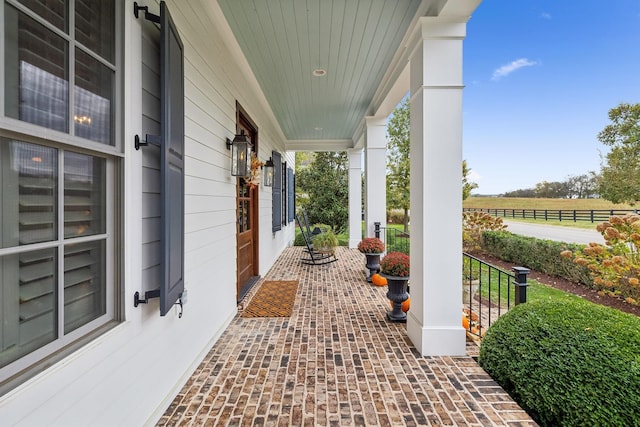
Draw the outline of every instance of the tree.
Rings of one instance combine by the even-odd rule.
[[[340,233],[347,229],[348,223],[348,193],[349,189],[348,180],[348,158],[346,152],[320,152],[314,154],[312,162],[303,167],[297,168],[296,184],[297,188],[296,195],[296,204],[306,209],[310,224],[318,223],[331,226],[336,233]]]
[[[561,182],[557,181],[553,182],[543,181],[540,183],[536,184],[535,191],[535,197],[542,198],[567,198],[568,192],[568,186],[567,182]]]
[[[406,96],[395,109],[388,123],[387,130],[388,137],[387,168],[386,184],[387,188],[387,209],[403,209],[403,217],[404,231],[408,232],[410,200],[410,111],[408,98]],[[469,182],[468,177],[471,170],[468,166],[466,160],[462,161],[462,180],[463,200],[469,197],[472,190],[478,187],[477,183]]]
[[[585,174],[574,176],[568,176],[566,181],[568,190],[567,198],[576,198],[580,199],[585,198],[590,198],[597,194],[597,186],[598,176],[593,170]]]
[[[502,197],[523,198],[535,198],[536,194],[535,189],[531,188],[526,188],[528,189],[521,189],[515,190],[502,194]]]
[[[598,187],[600,196],[614,203],[628,203],[633,205],[640,200],[640,104],[623,103],[610,110],[608,116],[612,123],[606,126],[598,135],[598,140],[606,146],[612,148],[606,155],[601,170],[601,175]]]
[[[387,130],[388,138],[386,187],[387,195],[387,209],[402,209],[404,214],[403,219],[404,231],[408,233],[408,228],[410,201],[410,161],[409,157],[410,143],[410,115],[408,98],[406,96],[395,109],[388,123]]]
[[[474,182],[469,182],[468,176],[471,171],[467,164],[466,160],[463,160],[462,167],[462,184],[463,200],[467,199],[470,195],[472,190],[478,188],[478,184]]]

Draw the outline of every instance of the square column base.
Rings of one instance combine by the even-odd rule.
[[[466,332],[462,326],[454,326],[450,327],[444,326],[430,327],[421,325],[415,317],[411,316],[409,311],[407,322],[407,334],[422,356],[466,356]]]

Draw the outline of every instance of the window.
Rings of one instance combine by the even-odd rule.
[[[75,31],[61,34],[60,29],[70,26],[62,1],[44,2],[36,0],[23,0],[18,3],[13,1],[7,1],[4,6],[5,54],[5,116],[109,145],[114,145],[114,109],[115,75],[114,55],[115,45],[115,17],[114,0],[97,2],[86,0],[68,0],[68,6],[74,5]],[[48,3],[56,5],[49,10]]]
[[[114,255],[116,234],[113,223],[121,208],[115,196],[117,166],[115,105],[116,95],[116,1],[62,0],[44,2],[40,0],[8,0],[0,4],[3,20],[4,61],[0,62],[4,79],[4,103],[0,107],[0,276],[0,393],[44,368],[43,360],[54,360],[85,341],[101,327],[116,319],[115,265],[120,264]],[[43,139],[42,135],[51,135],[55,140]],[[52,129],[55,133],[42,132],[42,128]]]

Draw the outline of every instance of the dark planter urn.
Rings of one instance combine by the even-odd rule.
[[[369,275],[366,280],[370,283],[372,281],[371,276],[376,273],[380,272],[380,261],[381,253],[365,253],[366,259],[366,266],[369,271]]]
[[[388,318],[388,319],[395,322],[406,322],[407,316],[402,310],[402,303],[409,298],[408,289],[408,285],[409,277],[403,277],[383,275],[387,280],[388,291],[386,297],[393,302],[393,310],[386,313]]]

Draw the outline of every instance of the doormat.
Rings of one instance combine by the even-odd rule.
[[[296,297],[298,285],[298,280],[293,281],[264,281],[243,311],[241,317],[290,317],[292,313]]]

